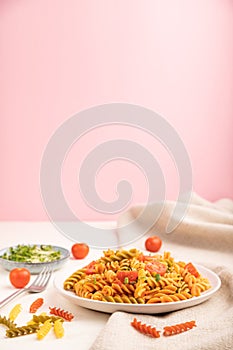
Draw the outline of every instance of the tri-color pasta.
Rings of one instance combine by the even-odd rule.
[[[77,270],[64,281],[64,289],[72,292],[81,297],[100,301],[118,303],[147,304],[177,302],[199,296],[211,287],[209,280],[201,275],[191,262],[175,261],[170,252],[164,252],[163,254],[145,255],[140,251],[136,249],[114,251],[109,249],[103,252],[103,256],[81,269]]]
[[[63,337],[65,333],[63,325],[64,321],[70,321],[74,318],[73,314],[60,308],[54,307],[50,309],[50,316],[45,312],[38,315],[33,315],[32,319],[27,322],[26,325],[18,326],[13,320],[17,315],[22,305],[18,304],[11,310],[10,315],[12,319],[0,315],[0,324],[1,324],[7,327],[6,332],[6,337],[13,338],[31,334],[36,333],[37,339],[41,340],[47,335],[52,327],[54,328],[54,333],[57,339]]]

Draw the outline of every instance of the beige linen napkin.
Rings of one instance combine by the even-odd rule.
[[[207,301],[196,306],[165,314],[153,315],[137,315],[121,312],[114,312],[92,346],[90,350],[112,350],[124,348],[131,349],[143,349],[178,350],[182,349],[187,350],[216,350],[233,349],[233,226],[233,201],[229,199],[224,199],[211,203],[193,193],[186,216],[178,224],[172,233],[166,233],[166,227],[172,215],[175,203],[170,201],[166,202],[159,218],[147,232],[147,235],[158,234],[163,242],[161,251],[170,251],[173,256],[181,258],[185,261],[196,262],[210,268],[218,274],[222,282],[221,289]],[[150,324],[158,329],[162,330],[164,326],[176,324],[192,320],[196,320],[197,327],[181,334],[168,337],[162,336],[157,339],[140,334],[129,324],[135,316],[144,323]],[[142,221],[139,215],[144,206],[134,206],[120,216],[117,222],[119,233],[124,226],[124,234],[128,234],[126,228],[128,223],[133,221],[135,229],[143,232],[147,226],[144,216]],[[130,245],[144,250],[144,243],[147,236],[144,236]],[[158,209],[158,203],[152,203],[147,214],[152,216]]]

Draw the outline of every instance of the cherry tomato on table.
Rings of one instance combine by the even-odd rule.
[[[9,274],[9,278],[12,285],[17,288],[23,288],[29,283],[31,275],[29,270],[25,268],[15,268],[11,270]]]
[[[152,252],[156,252],[160,249],[162,244],[162,240],[157,236],[150,236],[152,237],[148,237],[145,242],[145,247],[148,251]]]
[[[86,257],[88,255],[89,251],[89,246],[87,244],[83,243],[75,243],[71,248],[71,250],[72,254],[75,259],[82,259]]]

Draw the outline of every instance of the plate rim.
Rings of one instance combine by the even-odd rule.
[[[153,313],[156,313],[156,309],[161,309],[157,313],[160,313],[174,311],[185,308],[191,306],[197,305],[207,300],[220,289],[221,285],[221,280],[219,276],[215,272],[208,268],[202,265],[194,263],[195,265],[204,277],[209,278],[202,274],[207,272],[215,282],[214,286],[204,292],[199,296],[184,300],[163,303],[145,304],[139,304],[119,303],[107,302],[85,298],[76,295],[74,292],[68,291],[62,288],[61,283],[62,282],[58,283],[60,279],[64,276],[64,271],[60,272],[54,279],[53,282],[54,286],[60,294],[72,301],[76,301],[75,304],[82,307],[91,309],[96,311],[100,311],[99,309],[95,309],[94,305],[99,306],[103,305],[105,310],[106,309],[119,306],[124,309],[124,308],[128,308],[135,312],[135,313],[140,311],[136,309],[145,309],[145,314],[147,309],[152,310],[153,308]],[[93,307],[89,307],[81,305],[82,301],[94,306]],[[168,307],[169,311],[160,311],[164,306]],[[114,311],[106,311],[102,311],[111,313]],[[72,273],[71,266],[69,269],[71,271],[70,276]],[[73,267],[73,273],[75,270]],[[178,307],[183,305],[183,307]],[[176,307],[173,309],[172,307]]]

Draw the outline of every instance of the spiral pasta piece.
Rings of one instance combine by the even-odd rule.
[[[20,327],[17,327],[6,330],[6,336],[10,338],[17,337],[34,333],[36,333],[39,328],[39,324],[34,324],[32,325],[28,325]]]
[[[70,312],[63,310],[64,309],[53,307],[48,308],[50,309],[50,314],[52,314],[60,317],[67,321],[72,321],[74,317],[74,315]]]
[[[42,306],[44,302],[43,298],[38,298],[30,305],[29,310],[30,313],[36,313],[37,310]]]
[[[85,277],[85,270],[83,269],[79,269],[73,273],[65,280],[63,285],[65,290],[72,290],[74,289],[74,285],[80,280],[81,280],[84,275]]]
[[[12,321],[14,321],[22,310],[22,308],[21,304],[16,304],[11,310],[9,314],[9,319]]]
[[[53,323],[57,320],[65,321],[64,320],[64,319],[60,317],[56,316],[42,315],[42,314],[40,315],[33,315],[33,317],[32,321],[36,323],[44,323],[48,320]]]
[[[124,259],[128,259],[132,258],[138,254],[138,250],[136,249],[131,249],[129,250],[118,250],[115,252],[111,250],[104,252],[104,256],[102,257],[101,257],[100,261],[103,262],[120,261]]]
[[[117,303],[137,304],[144,304],[144,302],[143,298],[136,298],[132,296],[122,295],[113,295],[115,296],[109,295],[105,295],[100,292],[96,292],[91,299],[96,300],[108,302]]]
[[[196,325],[195,321],[190,321],[188,322],[182,323],[170,326],[168,326],[164,327],[163,335],[165,336],[169,336],[181,333],[182,332],[189,330],[196,326]]]
[[[55,320],[54,327],[54,332],[57,338],[62,338],[64,335],[64,328],[62,323],[61,320],[57,320],[56,322]]]
[[[3,324],[4,325],[10,329],[12,329],[16,327],[16,325],[13,321],[8,318],[5,317],[7,316],[0,316],[0,324]]]
[[[52,325],[50,319],[46,320],[42,326],[37,330],[37,339],[41,340],[48,334],[52,327]]]
[[[155,338],[159,338],[160,336],[160,330],[159,332],[156,328],[149,325],[143,324],[135,318],[134,318],[132,322],[131,323],[132,326],[141,333],[148,336]]]

